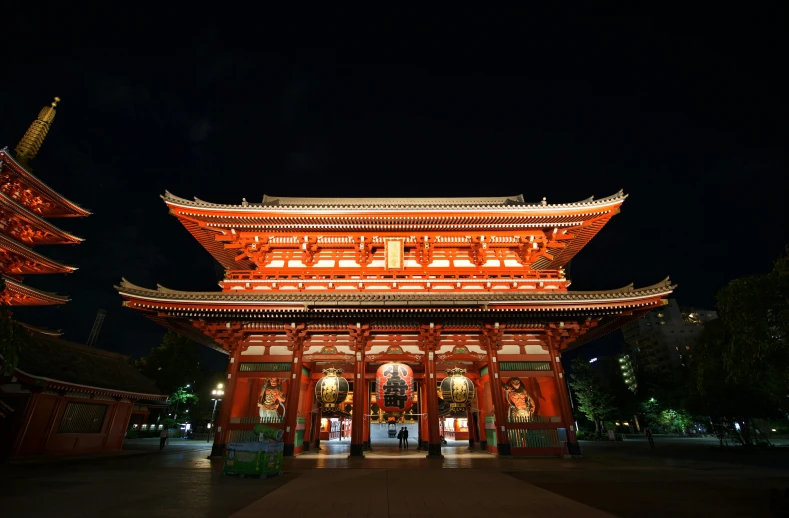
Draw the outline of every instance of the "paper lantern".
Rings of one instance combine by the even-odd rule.
[[[349,384],[347,380],[338,375],[344,372],[340,369],[329,368],[323,370],[324,376],[316,382],[315,391],[316,399],[324,410],[337,410],[342,402],[345,401],[349,391]]]
[[[474,383],[464,375],[467,371],[465,369],[455,368],[446,371],[450,375],[441,382],[441,396],[444,401],[449,403],[451,411],[465,411],[472,403],[475,393]]]
[[[376,374],[377,388],[377,397],[376,402],[381,410],[387,412],[405,412],[412,406],[413,400],[413,371],[408,365],[397,363],[387,363],[379,367]]]

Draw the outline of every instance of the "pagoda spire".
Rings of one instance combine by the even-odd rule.
[[[60,100],[60,98],[56,96],[50,106],[45,106],[39,113],[37,118],[30,126],[15,149],[18,162],[29,168],[28,163],[31,159],[35,158],[49,130],[56,113],[55,107]]]

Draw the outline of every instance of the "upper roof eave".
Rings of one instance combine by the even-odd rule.
[[[198,199],[190,200],[176,196],[167,191],[161,197],[168,206],[175,206],[213,211],[259,213],[271,213],[287,211],[297,212],[304,211],[341,212],[414,212],[453,212],[478,211],[539,212],[597,208],[609,205],[621,204],[627,196],[621,191],[597,200],[592,197],[576,202],[560,204],[525,203],[522,195],[508,197],[472,198],[359,198],[355,199],[307,198],[276,198],[265,196],[263,203],[230,204],[215,204]],[[274,204],[269,201],[274,199],[281,200],[290,200],[301,204]]]
[[[34,175],[18,162],[9,152],[7,146],[0,150],[0,159],[10,165],[17,173],[42,191],[46,195],[55,201],[59,202],[65,207],[72,211],[74,216],[88,216],[92,214],[89,210],[83,208],[66,198],[50,187],[44,182]]]
[[[59,228],[40,216],[34,213],[4,193],[0,191],[0,200],[4,201],[7,205],[13,206],[19,211],[21,216],[28,220],[28,221],[37,225],[42,229],[54,235],[62,237],[67,241],[70,241],[76,244],[84,241],[84,239]]]
[[[79,267],[69,266],[49,258],[43,255],[23,244],[4,234],[0,233],[0,245],[1,245],[15,253],[25,256],[51,268],[61,270],[65,273],[76,271]]]
[[[576,303],[580,302],[628,300],[668,295],[676,288],[667,277],[661,282],[635,290],[632,285],[612,290],[564,292],[501,293],[495,292],[451,293],[433,292],[417,293],[413,292],[403,293],[360,292],[344,293],[301,292],[271,293],[229,292],[188,292],[169,289],[159,286],[154,290],[135,285],[124,278],[116,289],[123,296],[134,297],[163,302],[208,303],[223,304],[249,304],[270,302],[311,305],[318,304],[322,301],[351,302],[366,300],[383,303],[399,301],[428,302],[477,302],[489,305],[532,302],[557,303]]]

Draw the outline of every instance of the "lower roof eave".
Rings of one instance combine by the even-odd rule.
[[[23,283],[7,275],[1,275],[6,285],[6,290],[35,300],[41,302],[38,304],[19,304],[22,305],[37,305],[35,306],[64,304],[70,301],[69,297],[37,289]],[[13,301],[10,305],[14,306]]]
[[[282,317],[286,316],[323,315],[350,313],[393,314],[436,313],[481,314],[522,313],[547,316],[552,314],[588,316],[617,314],[628,311],[649,309],[660,306],[660,299],[653,299],[645,302],[604,305],[561,305],[492,307],[484,305],[442,305],[429,306],[409,305],[405,306],[395,305],[362,305],[322,306],[306,308],[267,308],[263,309],[235,308],[167,308],[158,310],[170,317],[193,318],[231,318],[264,319],[274,315]]]
[[[93,392],[98,394],[113,395],[118,395],[124,397],[138,399],[148,399],[154,401],[166,401],[169,396],[161,394],[148,394],[109,388],[96,387],[53,379],[28,373],[18,368],[15,371],[15,376],[19,374],[31,380],[45,381],[48,387],[57,387],[68,390],[72,388],[76,391]]]

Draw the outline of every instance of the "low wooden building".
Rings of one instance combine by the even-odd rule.
[[[31,330],[31,342],[21,351],[19,365],[12,375],[0,378],[0,458],[29,456],[90,453],[108,450],[120,450],[133,413],[146,413],[148,408],[166,405],[168,396],[161,393],[151,381],[136,370],[130,357],[64,340],[54,335]]]

